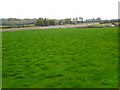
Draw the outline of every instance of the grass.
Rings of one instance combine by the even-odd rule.
[[[3,45],[2,49],[3,51],[2,55],[3,55],[2,59],[3,63],[3,88],[114,88],[118,86],[118,33],[117,28],[71,28],[67,29],[61,29],[39,30],[26,31],[4,32],[3,35]]]
[[[0,32],[0,89],[2,89],[2,32]]]

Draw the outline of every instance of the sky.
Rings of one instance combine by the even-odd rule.
[[[27,18],[40,18],[40,17],[44,18],[57,19],[72,18],[79,17],[83,17],[85,19],[96,18],[101,17],[103,19],[117,19],[118,17],[118,4],[119,0],[1,0],[0,3],[0,11],[2,11],[0,15],[0,18],[22,18],[20,19]]]

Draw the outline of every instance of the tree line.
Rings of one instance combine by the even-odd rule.
[[[44,18],[43,20],[43,18],[39,18],[36,22],[35,25],[38,26],[48,26],[53,25],[51,26],[58,25],[71,24],[71,22],[72,22],[70,18],[62,19],[61,20],[51,19]]]
[[[31,18],[33,19],[29,18],[24,19],[10,18],[1,18],[0,21],[0,23],[1,21],[0,26],[5,27],[17,27],[18,28],[22,27],[26,27],[41,26],[51,26],[58,25],[73,24],[86,23],[99,22],[103,24],[104,23],[111,23],[118,22],[118,19],[106,20],[101,20],[101,18],[96,18],[95,20],[95,18],[83,20],[83,18],[81,17],[77,17],[75,18],[71,18],[59,19],[55,19],[41,18],[36,19],[38,18]]]
[[[1,18],[0,20],[2,23],[0,25],[1,26],[5,27],[3,26],[10,27],[21,27],[34,26],[35,22],[36,24],[37,19],[20,19],[14,18],[10,18],[4,19],[6,18]]]

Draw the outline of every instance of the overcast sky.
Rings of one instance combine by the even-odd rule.
[[[55,19],[71,18],[78,17],[83,17],[85,19],[101,17],[103,19],[117,19],[118,17],[118,1],[120,0],[1,0],[0,3],[0,8],[2,12],[1,14],[0,12],[0,18],[33,18],[39,18],[39,17]]]

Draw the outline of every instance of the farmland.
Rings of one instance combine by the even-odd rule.
[[[117,28],[69,28],[62,29],[64,28],[60,29],[38,30],[25,31],[3,32],[2,35],[2,61],[3,65],[2,69],[3,81],[3,88],[58,88],[114,88],[118,86],[118,33]]]
[[[0,31],[0,90],[2,87],[2,33]]]

